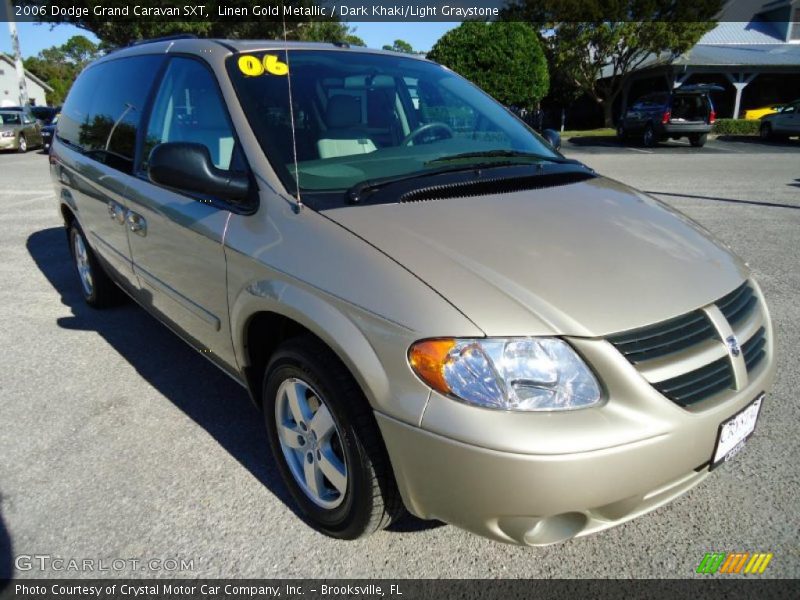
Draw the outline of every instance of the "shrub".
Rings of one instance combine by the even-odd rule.
[[[758,135],[761,123],[759,120],[729,119],[719,119],[713,124],[712,133],[723,135]]]

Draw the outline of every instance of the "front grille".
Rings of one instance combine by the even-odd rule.
[[[682,406],[687,406],[698,402],[723,390],[732,388],[734,381],[732,367],[728,357],[724,357],[701,368],[677,377],[654,384],[654,387],[664,395]]]
[[[735,290],[715,303],[731,325],[733,325],[743,320],[751,314],[757,303],[757,299],[753,290],[747,281]]]
[[[752,372],[763,359],[766,355],[766,333],[764,327],[761,327],[749,340],[742,345],[742,350],[747,368],[748,372]]]
[[[612,335],[607,338],[637,369],[656,390],[680,406],[689,407],[729,390],[738,389],[733,363],[743,358],[748,374],[753,373],[766,357],[768,344],[765,315],[759,308],[759,300],[751,284],[746,282],[714,303],[740,342],[742,358],[732,356],[719,331],[705,311],[701,309],[649,326]]]
[[[710,321],[702,311],[695,311],[683,316],[659,323],[655,325],[626,332],[609,337],[608,340],[633,363],[649,360],[688,348],[700,342],[716,337],[716,333]]]

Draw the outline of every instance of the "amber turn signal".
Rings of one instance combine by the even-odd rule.
[[[455,339],[434,339],[417,342],[409,349],[409,364],[420,379],[437,391],[448,395],[451,391],[444,377],[444,369],[448,355],[455,345]]]

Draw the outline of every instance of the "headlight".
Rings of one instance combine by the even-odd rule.
[[[566,342],[555,338],[526,338],[490,339],[443,339],[423,340],[412,345],[409,351],[409,363],[415,373],[426,383],[437,391],[477,406],[503,410],[532,411],[568,410],[587,407],[600,403],[602,395],[599,384],[590,369]]]
[[[15,135],[16,134],[12,131],[3,131],[1,132],[0,133],[0,137],[14,137]]]

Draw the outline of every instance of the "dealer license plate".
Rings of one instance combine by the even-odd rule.
[[[763,393],[759,397],[719,426],[719,434],[717,438],[717,447],[714,453],[714,457],[711,462],[711,469],[717,467],[724,462],[730,460],[739,453],[747,439],[756,427],[756,422],[758,418],[758,414],[761,409],[761,404],[764,399]]]
[[[720,425],[717,444],[712,461],[712,468],[734,457],[741,449],[747,439],[754,431],[764,396],[762,393],[758,398],[738,413]]]

